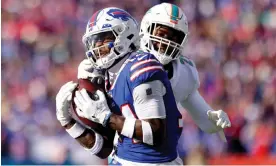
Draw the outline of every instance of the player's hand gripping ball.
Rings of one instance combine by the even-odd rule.
[[[106,94],[104,91],[104,85],[100,85],[95,82],[93,82],[88,79],[78,79],[78,85],[74,91],[73,92],[72,98],[76,97],[75,96],[75,92],[78,90],[86,89],[86,90],[91,98],[91,99],[96,100],[97,98],[97,97],[94,93],[98,90],[100,90]],[[76,110],[76,105],[73,99],[72,101],[72,105],[73,111],[77,118],[76,120],[81,122],[97,132],[101,134],[106,131],[104,127],[100,124],[92,121],[86,118],[79,116]]]

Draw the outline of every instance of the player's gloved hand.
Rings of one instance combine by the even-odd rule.
[[[78,73],[77,78],[80,79],[90,79],[91,81],[91,82],[95,83],[102,84],[104,80],[104,71],[102,70],[95,69],[92,64],[90,60],[86,59],[85,59],[79,64],[78,69]]]
[[[68,82],[61,87],[57,95],[56,96],[56,114],[57,118],[60,122],[62,126],[64,126],[70,122],[72,118],[71,117],[70,110],[69,110],[71,103],[72,97],[72,93],[75,88],[76,88],[77,84],[72,81]]]
[[[80,90],[82,91],[76,91],[76,96],[74,97],[74,101],[77,107],[76,110],[79,116],[86,118],[90,120],[98,123],[103,124],[107,117],[111,112],[108,106],[105,96],[103,92],[99,90],[96,91],[95,94],[97,97],[98,98],[94,100],[90,98],[86,90],[84,89]]]
[[[220,110],[216,111],[211,110],[207,111],[208,118],[219,127],[223,129],[229,127],[231,127],[231,123],[228,116],[224,111]]]

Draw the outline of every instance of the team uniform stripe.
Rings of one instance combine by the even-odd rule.
[[[90,23],[89,27],[92,27],[96,25],[97,17],[101,10],[98,11],[92,15],[91,20],[90,18]]]
[[[148,60],[143,60],[138,62],[133,65],[132,66],[130,69],[130,71],[132,71],[138,67],[144,64],[152,62],[157,62],[157,63],[159,62],[155,59],[146,59]]]
[[[151,66],[143,68],[139,70],[138,70],[131,75],[130,80],[132,81],[139,76],[144,73],[152,70],[163,70],[162,66]]]

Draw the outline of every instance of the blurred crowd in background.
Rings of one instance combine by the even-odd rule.
[[[183,54],[195,61],[199,72],[201,83],[200,92],[211,106],[215,109],[222,109],[227,112],[233,125],[225,131],[229,143],[223,143],[216,134],[205,134],[196,126],[187,113],[183,110],[184,127],[179,148],[180,154],[184,159],[186,164],[206,164],[221,163],[228,164],[243,159],[264,164],[273,163],[272,157],[276,158],[276,16],[276,0],[173,0],[165,2],[174,3],[182,8],[189,21],[189,36]],[[85,56],[81,39],[85,29],[86,22],[94,12],[102,8],[113,6],[125,9],[139,21],[147,10],[154,5],[166,1],[152,0],[2,0],[1,49],[1,152],[2,164],[93,164],[90,154],[81,148],[76,141],[69,136],[56,119],[55,110],[55,97],[60,87],[69,80],[76,80],[78,65]],[[227,161],[222,161],[224,157],[228,157]]]

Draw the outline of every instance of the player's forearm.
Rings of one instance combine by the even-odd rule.
[[[159,145],[163,139],[162,139],[165,135],[166,130],[164,129],[165,127],[165,120],[163,119],[154,119],[140,120],[136,119],[135,121],[134,130],[132,138],[134,138],[138,140],[143,141],[143,133],[146,131],[143,131],[142,123],[143,123],[142,121],[147,122],[151,125],[150,126],[152,132],[153,138],[153,144],[155,145]],[[112,114],[109,121],[108,126],[112,129],[117,131],[120,133],[122,132],[126,118],[125,117],[113,114]]]
[[[96,139],[96,135],[94,131],[87,129],[85,129],[85,130],[79,137],[75,138],[79,144],[87,150],[89,151],[91,149],[95,146]],[[113,142],[112,140],[108,140],[108,138],[104,137],[103,138],[103,144],[100,151],[96,154],[94,154],[103,159],[106,158],[107,158],[112,151],[113,147]],[[77,121],[73,120],[71,122],[64,126],[66,130],[67,129],[70,129],[76,122]]]
[[[190,95],[187,99],[179,103],[188,111],[194,121],[199,127],[199,128],[205,132],[210,133],[214,133],[219,131],[220,129],[214,123],[210,121],[207,115],[207,111],[212,109],[210,107],[207,103],[206,103],[202,96],[200,95],[198,91],[196,91]]]
[[[95,142],[95,133],[92,131],[90,130],[89,132],[86,128],[85,130],[79,137],[75,138],[82,146],[89,149],[93,147]],[[68,124],[63,127],[66,129],[70,129],[76,122],[73,118]]]
[[[93,130],[86,129],[86,130],[81,136],[76,139],[84,148],[89,151],[95,144],[96,137],[95,136],[95,132],[91,131]],[[108,157],[112,151],[113,149],[113,142],[112,140],[108,140],[108,138],[104,137],[103,138],[103,144],[101,150],[96,154],[95,155],[103,159]]]

